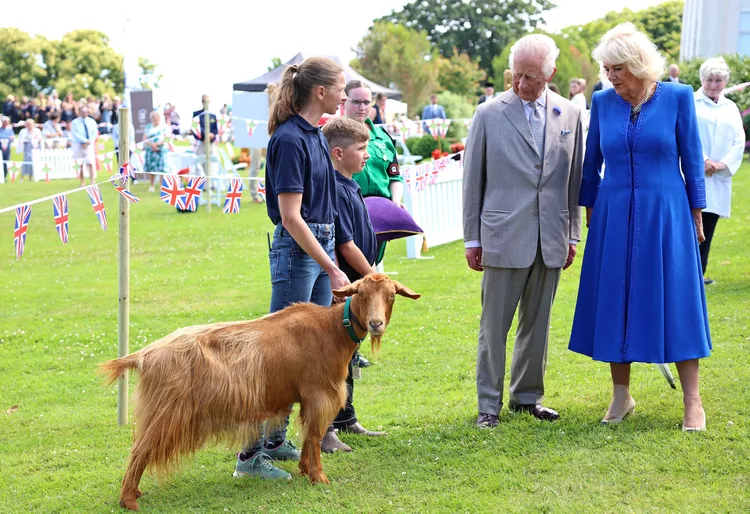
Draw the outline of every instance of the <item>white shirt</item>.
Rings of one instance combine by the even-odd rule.
[[[679,83],[679,79],[680,78],[676,77],[669,76],[669,78],[670,82],[677,83]]]
[[[537,108],[539,112],[542,121],[546,130],[546,87],[540,97],[536,101],[537,104],[539,104]],[[522,100],[524,110],[527,120],[530,120],[533,113],[533,108],[532,101]]]
[[[577,93],[571,100],[571,102],[575,105],[579,106],[581,108],[581,112],[585,112],[587,109],[587,103],[585,95],[582,93]]]
[[[705,211],[717,214],[722,217],[730,217],[732,175],[736,173],[742,162],[745,143],[745,136],[741,116],[736,104],[721,94],[717,103],[707,97],[701,88],[694,94],[696,113],[704,160],[708,159],[726,164],[727,168],[705,177],[707,205]]]
[[[539,113],[546,130],[546,105],[547,89],[546,87],[536,102]],[[531,101],[522,100],[523,106],[527,120],[530,120],[533,113],[534,108]],[[469,241],[465,241],[465,248],[472,248],[481,247],[481,242],[478,240],[471,240]],[[569,240],[569,244],[576,244],[579,242],[575,240]]]

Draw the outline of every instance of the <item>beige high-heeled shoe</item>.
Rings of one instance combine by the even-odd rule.
[[[697,427],[686,427],[683,420],[682,432],[699,432],[706,431],[706,418],[705,411],[703,408],[701,409],[703,417],[703,420],[701,425]]]
[[[614,385],[613,390],[613,397],[612,402],[604,418],[601,420],[601,424],[616,424],[621,423],[626,416],[634,413],[636,405],[635,401],[630,394],[628,386],[622,385]],[[623,404],[622,398],[628,397],[624,407],[621,411],[613,411],[613,406]]]
[[[611,413],[608,411],[604,418],[601,420],[601,424],[617,424],[622,422],[625,417],[634,413],[636,407],[636,403],[632,396],[629,396],[628,402],[624,410],[620,413]]]

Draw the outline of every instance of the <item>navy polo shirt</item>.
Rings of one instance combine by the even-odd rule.
[[[337,194],[337,216],[335,222],[335,244],[337,248],[341,245],[351,241],[357,246],[371,265],[375,263],[378,248],[376,238],[364,200],[361,194],[360,186],[353,180],[347,178],[336,172]],[[350,281],[354,281],[362,277],[346,262],[341,254],[337,251],[339,268],[346,274]]]
[[[327,141],[319,129],[311,125],[299,115],[295,115],[278,127],[270,139],[268,146],[266,160],[266,203],[268,216],[275,225],[281,222],[281,217],[278,200],[278,193],[302,193],[301,216],[306,223],[333,224],[335,216],[336,186],[335,172],[329,154]]]

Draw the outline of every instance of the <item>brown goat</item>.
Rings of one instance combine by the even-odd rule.
[[[290,413],[290,404],[299,403],[304,438],[299,468],[313,482],[330,483],[321,467],[320,443],[327,427],[345,402],[347,367],[357,346],[343,325],[344,303],[330,307],[309,304],[296,304],[257,320],[221,323],[183,328],[128,356],[100,365],[110,384],[130,368],[140,373],[135,411],[136,435],[121,491],[120,506],[137,511],[138,484],[146,467],[150,466],[158,472],[167,472],[177,464],[181,455],[194,453],[209,440],[223,438],[244,442],[256,436],[259,422],[269,420],[277,423]],[[332,293],[339,298],[352,296],[350,307],[356,336],[361,339],[369,332],[374,353],[379,348],[380,338],[389,322],[396,293],[416,300],[420,295],[381,274],[373,274]]]

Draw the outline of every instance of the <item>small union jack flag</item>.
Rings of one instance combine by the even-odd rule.
[[[243,188],[243,183],[241,179],[233,178],[230,181],[230,186],[227,193],[225,202],[222,213],[238,213],[240,209],[240,204]]]
[[[139,202],[139,198],[134,195],[130,192],[126,190],[124,186],[117,183],[117,176],[113,176],[110,181],[111,183],[120,194],[133,204]]]
[[[103,202],[101,192],[98,185],[86,186],[86,191],[90,198],[95,213],[103,230],[107,230],[107,222],[106,213]]]
[[[184,192],[179,198],[177,204],[178,207],[183,210],[196,211],[197,200],[200,196],[206,180],[206,177],[197,177],[191,179],[186,187],[185,186]]]
[[[15,214],[15,219],[14,240],[17,259],[18,261],[23,254],[25,245],[27,228],[30,220],[31,210],[31,205],[25,205],[20,207],[16,208]]]
[[[65,245],[68,241],[68,204],[66,195],[65,194],[53,197],[53,209],[54,219],[57,231],[62,242]]]
[[[171,206],[177,205],[179,198],[186,192],[181,187],[180,179],[172,175],[168,175],[163,177],[160,189],[160,199]]]
[[[449,161],[449,157],[445,157],[433,162],[433,169],[432,169],[429,183],[435,185],[437,181],[439,174],[448,167]]]
[[[266,190],[265,183],[263,179],[259,179],[257,182],[257,192],[262,201],[266,201]]]
[[[423,173],[424,165],[420,165],[416,167],[416,175],[415,179],[416,185],[416,191],[422,191],[424,188],[424,182],[427,177],[427,173]]]

